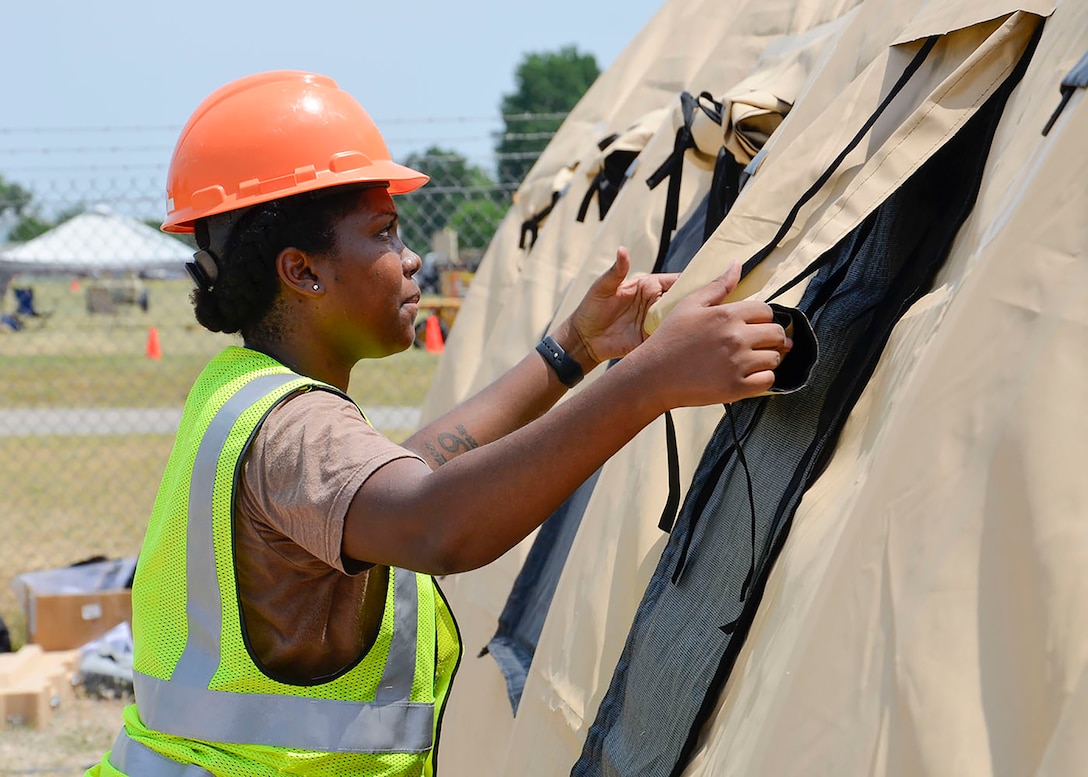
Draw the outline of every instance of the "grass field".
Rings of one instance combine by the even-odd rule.
[[[83,286],[75,290],[68,281],[39,281],[34,283],[36,306],[47,315],[40,319],[27,319],[27,328],[16,333],[0,329],[0,408],[83,407],[174,407],[183,403],[189,387],[207,360],[227,345],[240,343],[237,337],[207,332],[196,324],[188,298],[188,280],[147,281],[150,304],[146,312],[134,306],[121,306],[114,315],[89,314],[85,308]],[[438,357],[416,347],[388,359],[362,361],[353,372],[351,394],[363,405],[419,405],[426,394]],[[151,329],[156,330],[161,348],[161,359],[146,358]],[[11,313],[10,294],[3,309]]]
[[[0,410],[83,409],[88,416],[100,408],[181,408],[189,387],[207,360],[236,338],[207,332],[195,324],[188,298],[188,280],[148,281],[149,307],[122,306],[114,315],[90,314],[85,303],[85,283],[77,289],[66,279],[14,283],[33,286],[37,310],[49,313],[16,333],[0,329]],[[114,558],[135,555],[172,442],[171,434],[41,435],[34,429],[15,429],[13,436],[0,436],[0,585],[0,613],[19,643],[25,638],[24,616],[7,582],[26,571],[62,567],[96,554]],[[425,398],[439,356],[414,348],[391,358],[359,363],[352,375],[351,394],[364,407],[382,405],[420,406]],[[146,354],[150,329],[158,332],[162,357],[153,361]],[[381,429],[394,440],[402,440],[412,429]],[[3,311],[14,308],[8,294]]]

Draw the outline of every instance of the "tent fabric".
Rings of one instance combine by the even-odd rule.
[[[907,312],[845,430],[829,469],[805,498],[795,520],[795,532],[771,574],[763,606],[686,775],[834,773],[896,775],[1078,774],[1088,762],[1088,750],[1080,733],[1088,722],[1088,624],[1075,614],[1088,611],[1088,590],[1082,573],[1088,557],[1088,538],[1082,519],[1088,494],[1074,462],[1083,461],[1086,417],[1062,409],[1084,402],[1083,361],[1073,355],[1083,334],[1088,293],[1088,225],[1083,218],[1088,159],[1082,150],[1088,119],[1082,99],[1045,139],[1039,133],[1058,96],[1058,81],[1082,51],[1088,11],[1083,4],[1060,3],[1044,29],[1039,47],[996,135],[978,202],[933,292]]]
[[[31,240],[0,251],[0,274],[35,273],[65,273],[132,272],[160,269],[183,271],[185,262],[191,260],[192,250],[187,245],[135,219],[114,212],[105,205],[97,205]]]
[[[576,164],[560,169],[552,180],[539,178],[530,186],[524,186],[514,193],[512,206],[514,210],[522,215],[521,229],[518,247],[524,250],[530,250],[535,243],[540,229],[553,210],[560,197],[566,192],[574,175]]]
[[[702,730],[684,775],[825,774],[894,775],[1075,774],[1088,757],[1081,733],[1088,724],[1088,620],[1088,593],[1082,572],[1088,559],[1087,487],[1076,468],[1086,459],[1087,418],[1070,410],[1087,400],[1081,353],[1088,306],[1085,123],[1084,90],[1074,92],[1046,138],[1040,133],[1061,98],[1060,83],[1083,54],[1088,8],[1076,2],[865,3],[828,10],[825,19],[843,21],[764,153],[736,204],[655,314],[660,315],[705,278],[748,256],[767,240],[786,211],[853,129],[817,121],[838,100],[838,117],[864,119],[882,85],[862,90],[854,83],[877,58],[899,57],[918,38],[1000,20],[1019,9],[1052,18],[997,130],[976,203],[931,291],[901,317],[823,472],[805,493],[727,684]],[[534,775],[566,773],[578,756],[666,538],[655,526],[667,490],[661,422],[653,424],[602,469],[557,585],[514,720],[495,661],[467,658],[453,695],[442,746],[443,772]],[[569,254],[583,265],[564,283],[544,283],[534,322],[562,315],[559,288],[570,293],[609,262],[616,243],[636,243],[652,258],[657,234],[644,224],[656,202],[628,184],[594,231],[573,229],[574,186],[530,253],[515,248],[520,219],[492,245],[463,310],[443,356],[462,335],[455,380],[435,380],[435,407],[455,402],[490,371],[525,353],[491,354],[490,331],[511,325],[510,289]],[[702,3],[670,1],[639,37],[639,57],[622,58],[605,74],[608,102],[582,110],[616,120],[573,125],[551,163],[551,174],[658,105],[672,104],[680,90],[723,92],[744,78],[777,34],[757,37],[750,22],[712,28],[726,8],[713,7],[706,34],[686,43]],[[495,565],[444,582],[471,648],[489,639],[528,546],[524,543]],[[805,265],[796,250],[880,146],[875,140],[810,207],[764,269],[737,294],[767,294]],[[676,412],[682,479],[686,485],[721,413],[720,407]],[[731,57],[731,77],[709,84],[691,76],[668,81],[667,74],[698,71],[699,48],[717,35],[716,57]],[[820,16],[811,3],[790,3],[797,29]],[[883,138],[904,124],[900,114],[879,129]],[[671,124],[654,154],[672,145]],[[650,168],[651,139],[638,174]]]
[[[576,106],[526,177],[518,192],[541,186],[551,193],[556,176],[573,162],[591,155],[600,139],[631,126],[651,110],[666,105],[699,66],[702,58],[733,17],[729,9],[711,0],[673,0],[662,7]],[[523,271],[551,252],[537,243],[528,251],[520,249],[523,212],[511,208],[488,247],[453,326],[422,411],[424,421],[436,418],[496,375],[508,363],[504,355],[481,367],[489,335],[510,325],[514,304],[506,305]],[[464,660],[448,702],[441,752],[444,770],[499,774],[504,751],[497,743],[506,742],[513,723],[505,681],[494,660]],[[468,656],[487,644],[493,635],[515,578],[536,534],[483,570],[448,577],[442,585],[456,612]],[[536,316],[547,320],[554,308],[551,294],[547,296]],[[690,36],[692,48],[674,51],[674,41],[681,35]],[[552,212],[541,235],[550,235],[561,220]],[[580,192],[563,195],[558,204],[568,209]],[[574,223],[571,211],[563,217]]]
[[[982,12],[977,24],[943,34],[938,54],[928,60],[924,77],[911,80],[912,93],[904,93],[873,129],[867,143],[844,161],[841,170],[804,209],[779,251],[746,276],[732,296],[737,299],[754,295],[761,287],[770,290],[832,246],[854,227],[971,116],[1013,67],[1033,31],[1036,14],[1019,13],[995,19]],[[884,74],[900,72],[918,44],[917,33],[939,34],[946,25],[921,14],[927,24],[911,23],[911,40],[888,47],[846,85],[838,81],[843,66],[856,64],[849,38],[840,41],[805,102],[794,109],[785,132],[777,132],[770,140],[766,157],[727,219],[703,253],[716,268],[749,259],[751,250],[769,241],[786,215],[785,209],[795,202],[872,112],[842,109],[859,105],[876,106],[888,85]],[[712,270],[686,273],[675,290],[651,310],[647,326],[651,331],[676,301],[717,273]],[[859,18],[847,33],[873,35],[868,25],[875,10]],[[883,4],[869,1],[861,10],[867,11]],[[788,255],[791,261],[776,274],[782,259]],[[900,13],[908,4],[900,3],[894,10]],[[948,5],[955,8],[969,4],[962,2]]]
[[[587,261],[586,242],[600,230],[600,224],[579,224],[574,217],[584,192],[574,187],[561,198],[530,252],[518,249],[523,214],[508,214],[487,251],[451,332],[423,410],[423,419],[434,418],[499,374],[524,354],[522,343],[534,343],[555,312],[557,298]],[[670,106],[709,59],[726,75],[718,81],[697,80],[716,90],[740,81],[767,42],[766,36],[753,28],[758,9],[747,9],[748,23],[738,27],[736,7],[706,0],[673,0],[665,5],[581,100],[531,171],[522,188],[530,187],[540,178],[553,179],[557,171],[596,152],[599,140],[629,127],[655,109]],[[506,741],[512,725],[505,682],[495,663],[490,659],[465,661],[451,695],[442,746],[444,768],[458,771],[458,763],[482,773],[499,773],[505,752],[494,743]],[[475,652],[491,639],[514,580],[535,535],[483,570],[447,578],[444,588],[457,614],[468,651]],[[782,6],[773,19],[780,28],[788,30],[798,12],[791,6]],[[616,239],[607,238],[607,256],[594,265],[601,269],[613,258]],[[503,331],[518,329],[517,342],[507,347],[500,343]],[[636,260],[652,254],[626,239],[634,248]],[[618,198],[628,197],[640,187],[625,186]],[[641,245],[652,246],[656,238],[648,233]],[[688,42],[681,48],[674,43],[682,39]]]
[[[610,687],[573,774],[582,776],[609,774],[671,775],[685,762],[707,698],[716,698],[760,601],[762,588],[775,554],[788,535],[792,515],[806,488],[821,472],[853,403],[867,380],[897,317],[929,284],[973,202],[991,136],[1008,92],[1003,91],[830,253],[830,261],[813,277],[799,305],[812,321],[823,345],[820,362],[809,385],[790,398],[749,400],[732,406],[737,418],[721,423],[699,466],[679,520],[639,609]]]
[[[622,132],[603,138],[598,144],[600,153],[578,165],[591,182],[582,199],[576,219],[580,222],[585,221],[589,213],[589,207],[595,197],[597,201],[597,220],[603,220],[622,187],[635,171],[638,156],[655,133],[668,112],[668,108],[658,108]]]
[[[655,212],[659,220],[664,191],[654,194],[641,181],[672,149],[674,132],[670,113],[641,153],[635,177],[625,185],[603,223],[578,223],[575,215],[587,182],[582,178],[559,200],[530,252],[518,251],[521,214],[499,228],[449,338],[424,409],[424,418],[434,417],[460,398],[495,378],[530,350],[556,313],[561,296],[581,292],[613,259],[617,244],[629,245],[637,269],[650,270],[661,224],[650,223]],[[635,51],[636,67],[601,76],[629,80],[618,92],[638,95],[631,105],[609,105],[623,123],[596,128],[583,147],[591,150],[544,167],[554,170],[596,153],[598,140],[625,129],[660,106],[675,110],[678,94],[686,88],[722,94],[752,73],[798,55],[809,69],[818,61],[817,40],[830,41],[845,24],[844,15],[856,3],[836,2],[810,8],[789,3],[730,6],[693,0],[674,0],[666,5],[617,63]],[[503,677],[491,659],[465,661],[451,699],[447,727],[452,733],[443,738],[444,764],[463,762],[496,774],[505,752],[492,753],[487,743],[504,740],[512,725]],[[444,584],[471,653],[490,641],[514,581],[535,538],[535,534],[486,569],[449,578]],[[634,532],[632,547],[660,547],[656,521],[667,492],[664,455],[651,444],[647,456],[662,467],[647,468],[636,488],[658,494],[638,507],[636,512],[656,515],[616,529]],[[691,185],[681,210],[686,215],[709,185],[709,170],[693,166],[684,176]],[[699,446],[689,451],[683,440],[684,472],[694,466]],[[639,588],[625,592],[628,617],[638,602]],[[652,72],[652,85],[630,87],[648,71]],[[692,434],[703,445],[714,425]],[[654,442],[662,440],[662,426],[653,426]],[[644,45],[647,35],[659,48],[656,53]],[[575,702],[578,709],[593,702],[588,696]],[[577,754],[577,744],[569,751],[571,764]],[[616,635],[616,652],[622,644],[621,633]],[[644,582],[653,566],[641,570]],[[618,475],[625,481],[631,477],[626,470]],[[648,104],[647,93],[659,102]],[[600,370],[582,383],[594,381]]]
[[[599,470],[578,488],[540,528],[514,583],[499,619],[497,631],[487,646],[487,651],[494,657],[506,680],[512,711],[516,714],[532,658],[557,585],[583,514],[600,474]]]
[[[674,132],[691,130],[694,147],[690,151],[713,163],[721,149],[746,164],[780,123],[802,85],[806,70],[800,63],[804,57],[813,57],[813,42],[822,43],[827,39],[826,31],[819,35],[804,35],[791,46],[778,45],[779,52],[774,64],[748,77],[712,106],[720,113],[713,119],[702,108],[681,117],[680,112],[666,108],[657,109],[620,134],[605,140],[597,157],[574,166],[591,178],[597,178],[617,153],[628,172],[638,165],[630,165],[653,136],[649,128],[660,128],[668,115]],[[512,706],[516,713],[524,681],[558,577],[596,479],[591,477],[544,525],[535,538],[499,619],[498,629],[488,646],[506,678]],[[680,272],[702,242],[709,192],[677,234],[680,241],[678,250],[672,251],[670,242],[662,241],[657,253],[666,252],[661,271]],[[592,194],[601,197],[604,212],[605,191],[594,180],[581,203],[577,219],[584,222]],[[711,97],[686,95],[691,105],[708,106]],[[611,182],[610,203],[624,183]],[[705,189],[708,184],[702,180],[696,190]]]

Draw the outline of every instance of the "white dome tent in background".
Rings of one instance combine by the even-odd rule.
[[[182,242],[134,218],[118,214],[105,205],[99,204],[29,241],[0,250],[0,291],[4,290],[11,277],[22,273],[87,274],[162,271],[184,272],[184,263],[191,259],[192,249]]]

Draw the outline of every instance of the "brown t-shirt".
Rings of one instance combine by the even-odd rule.
[[[354,404],[326,390],[313,390],[290,397],[270,412],[246,453],[234,520],[236,565],[243,624],[253,656],[270,677],[297,684],[307,684],[334,676],[350,667],[371,644],[381,621],[389,571],[343,558],[341,549],[346,511],[357,490],[372,473],[391,461],[416,455],[386,438],[367,424]]]

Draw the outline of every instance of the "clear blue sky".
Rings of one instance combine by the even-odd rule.
[[[12,0],[5,5],[0,61],[4,82],[0,111],[0,175],[48,194],[62,191],[66,180],[93,180],[92,189],[114,176],[119,187],[163,177],[178,130],[198,103],[215,88],[236,77],[269,69],[305,69],[329,75],[367,107],[398,158],[436,143],[457,149],[478,164],[490,165],[491,133],[498,129],[500,97],[513,89],[513,72],[525,52],[555,50],[569,43],[594,56],[605,70],[658,10],[665,0],[504,2],[492,0],[398,0],[376,3],[365,0],[267,0],[259,3],[201,0],[168,3],[125,0],[85,3],[54,0]]]

